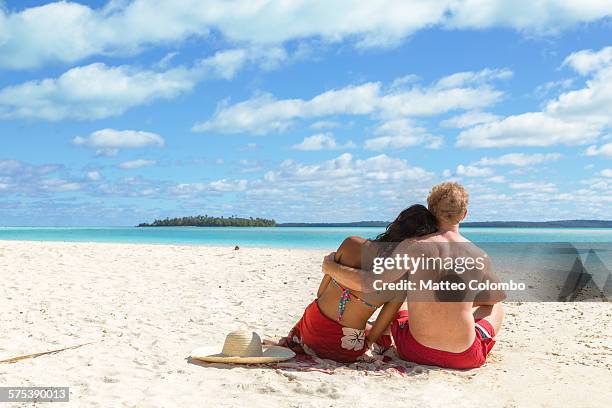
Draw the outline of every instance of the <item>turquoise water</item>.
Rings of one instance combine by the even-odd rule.
[[[131,227],[97,227],[93,228],[83,227],[76,228],[70,227],[63,228],[57,227],[34,228],[28,227],[0,227],[0,240],[62,241],[79,242],[153,243],[158,244],[173,244],[268,247],[334,249],[348,236],[355,235],[371,238],[382,232],[384,228],[343,228],[327,227],[323,228],[305,227],[260,228],[248,227],[212,227],[208,228],[188,227],[137,228]],[[612,229],[494,228],[465,228],[461,231],[472,241],[481,243],[548,242],[591,242],[612,243]]]

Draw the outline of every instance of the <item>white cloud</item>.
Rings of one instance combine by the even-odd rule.
[[[176,185],[172,190],[172,192],[181,196],[190,196],[200,194],[202,193],[237,192],[245,191],[248,185],[248,180],[232,180],[222,179],[206,183],[184,183]]]
[[[390,86],[391,89],[399,89],[403,88],[412,83],[418,82],[421,78],[417,75],[413,74],[408,74],[401,77],[399,77],[393,80]]]
[[[318,37],[334,42],[346,38],[354,38],[363,46],[389,45],[394,43],[415,30],[440,21],[445,11],[445,4],[434,4],[421,0],[411,4],[403,4],[391,1],[367,4],[357,1],[348,1],[337,7],[331,7],[323,1],[304,3],[290,3],[277,1],[257,3],[247,0],[229,2],[217,0],[156,1],[153,5],[147,0],[136,0],[132,2],[112,2],[102,9],[94,9],[75,3],[57,2],[12,13],[0,9],[0,19],[5,21],[0,50],[0,66],[12,68],[25,68],[39,66],[49,61],[73,62],[95,55],[119,55],[134,54],[149,46],[180,42],[192,37],[206,38],[211,30],[217,30],[230,41],[258,44],[276,44],[295,39]]]
[[[489,168],[483,168],[471,165],[463,166],[465,165],[458,165],[456,171],[457,176],[474,177],[484,177],[493,176],[493,171]]]
[[[547,102],[541,112],[530,112],[514,115],[489,123],[481,124],[461,132],[457,139],[457,145],[465,147],[547,146],[559,144],[574,145],[590,143],[596,140],[604,131],[612,126],[612,47],[608,47],[596,52],[589,50],[577,52],[567,57],[564,63],[575,69],[582,75],[590,75],[583,88],[566,92]]]
[[[59,192],[74,191],[80,190],[83,187],[78,183],[61,183],[57,185],[51,190]]]
[[[612,169],[605,169],[600,172],[600,174],[601,176],[609,178],[612,178]]]
[[[473,28],[510,27],[522,31],[539,34],[554,33],[579,23],[585,23],[594,21],[604,17],[612,15],[612,8],[608,1],[590,0],[566,0],[562,1],[552,0],[544,0],[535,2],[530,0],[519,0],[509,3],[503,0],[492,1],[474,0],[451,2],[448,25],[457,28]]]
[[[476,111],[469,111],[462,114],[454,116],[441,122],[441,126],[445,127],[456,128],[465,128],[480,124],[492,122],[498,119],[499,116],[486,112]]]
[[[0,160],[0,175],[5,174],[12,174],[16,172],[21,171],[23,164],[19,161],[12,159],[6,159],[4,160]]]
[[[320,133],[311,136],[305,137],[301,143],[293,145],[292,149],[296,150],[307,151],[330,150],[348,148],[352,148],[356,146],[350,141],[343,145],[337,143],[337,142],[331,133]]]
[[[158,163],[157,162],[153,160],[138,159],[136,160],[128,161],[120,163],[119,167],[123,169],[136,169],[145,167],[149,167],[154,165]]]
[[[182,69],[173,69],[161,73],[152,71],[140,71],[127,66],[109,67],[101,62],[71,69],[59,77],[32,81],[0,89],[0,118],[36,118],[54,121],[64,119],[90,120],[116,116],[121,114],[133,107],[159,99],[169,99],[192,89],[195,83],[189,71]]]
[[[84,186],[82,178],[77,179],[69,176],[64,166],[55,164],[34,165],[12,159],[0,160],[0,182],[3,186],[2,189],[9,194],[15,194],[35,197],[46,196],[50,193],[58,193],[71,192],[81,190]]]
[[[344,153],[336,158],[317,164],[304,165],[291,160],[285,160],[278,170],[266,172],[265,180],[274,183],[296,183],[300,185],[313,187],[334,184],[335,187],[341,186],[354,188],[371,183],[394,183],[428,179],[432,178],[433,174],[421,168],[411,166],[404,160],[390,157],[383,154],[365,159],[354,159],[350,153]]]
[[[245,159],[241,159],[239,162],[242,167],[239,172],[243,174],[252,173],[256,173],[261,171],[262,167],[258,161],[256,160]]]
[[[607,177],[602,178],[594,178],[582,180],[581,184],[588,186],[587,191],[591,191],[591,195],[599,195],[603,198],[605,197],[608,201],[612,201],[612,181]],[[578,193],[582,192],[578,189]],[[609,208],[608,211],[609,214]]]
[[[0,8],[0,66],[11,68],[31,68],[54,62],[72,63],[97,55],[123,56],[137,53],[151,46],[177,44],[191,38],[206,39],[211,32],[217,32],[230,42],[257,44],[280,44],[288,41],[315,38],[328,42],[351,41],[359,47],[386,47],[395,45],[414,32],[434,26],[453,29],[458,28],[508,27],[524,31],[545,33],[600,19],[612,14],[608,2],[593,0],[579,2],[575,0],[560,2],[552,0],[537,2],[523,0],[513,3],[510,11],[505,0],[488,1],[476,0],[454,1],[413,0],[401,2],[390,0],[367,1],[345,0],[331,6],[324,0],[303,2],[235,0],[230,2],[221,0],[159,0],[152,3],[147,0],[111,1],[104,7],[96,9],[72,2],[57,2],[12,12]]]
[[[59,183],[53,186],[54,187],[49,187],[49,191],[59,192],[63,192],[76,191],[81,189],[83,187],[78,183],[71,183],[59,182]]]
[[[443,141],[442,137],[436,136],[429,134],[425,128],[416,126],[410,121],[406,119],[397,119],[382,123],[376,128],[375,133],[379,137],[370,138],[365,141],[364,147],[369,150],[400,149],[417,145],[426,144],[428,148],[436,149],[441,146]]]
[[[491,87],[490,84],[481,82],[485,77],[491,80],[502,78],[493,76],[480,76],[478,73],[491,70],[486,69],[479,72],[461,74],[472,74],[478,81],[465,80],[453,80],[446,84],[446,79],[451,77],[442,78],[438,83],[428,87],[415,86],[409,89],[392,90],[381,96],[378,101],[378,109],[381,116],[388,118],[403,116],[433,116],[444,113],[459,110],[469,110],[489,107],[501,100],[503,93]],[[442,81],[444,86],[439,86]],[[452,82],[455,86],[450,86]]]
[[[220,51],[209,57],[196,61],[192,67],[178,67],[165,70],[145,70],[126,65],[112,67],[100,62],[70,69],[56,78],[48,78],[30,81],[0,89],[0,118],[34,118],[55,121],[66,119],[91,120],[117,116],[134,107],[160,100],[166,100],[191,91],[197,83],[206,79],[217,78],[229,79],[249,61],[264,66],[270,66],[283,58],[276,53],[274,49],[251,48],[249,49],[232,49]]]
[[[382,154],[364,158],[357,158],[347,152],[333,159],[314,163],[303,163],[290,159],[284,161],[277,167],[267,172],[264,177],[251,181],[244,197],[248,202],[272,210],[271,214],[284,213],[286,218],[305,220],[371,219],[373,213],[386,219],[396,215],[398,210],[416,202],[422,202],[435,178],[434,174],[422,168],[410,165],[407,161]],[[303,213],[303,208],[309,208],[311,215]]]
[[[493,158],[485,157],[474,163],[477,165],[510,165],[522,167],[546,162],[555,161],[562,157],[557,153],[536,154],[516,153],[512,153]]]
[[[150,132],[131,130],[117,130],[108,128],[96,131],[92,133],[87,137],[76,136],[73,140],[73,144],[81,145],[97,149],[96,154],[100,156],[114,156],[121,149],[127,149],[142,148],[150,146],[159,147],[163,147],[165,143],[164,139],[158,134]]]
[[[585,63],[577,65],[579,72],[584,72],[591,75],[587,80],[584,88],[571,91],[562,94],[557,98],[549,101],[545,108],[546,112],[552,116],[580,122],[585,122],[601,127],[612,127],[612,47],[607,47],[595,53],[590,51],[592,58],[597,59],[597,63],[592,63],[587,68]]]
[[[552,91],[557,90],[562,90],[569,89],[574,83],[574,79],[564,79],[562,80],[554,81],[550,81],[536,87],[534,91],[534,95],[538,97],[544,97],[549,95]]]
[[[96,197],[100,195],[137,196],[142,193],[140,187],[166,189],[167,182],[159,180],[149,181],[138,178],[105,179],[98,170],[86,171],[84,175],[80,170],[74,174],[66,166],[55,164],[34,165],[16,160],[0,160],[0,184],[4,185],[3,192],[8,196],[42,198],[44,202],[51,201],[55,198],[62,200],[61,195],[70,194],[70,200],[62,202],[61,206],[66,210],[66,205],[78,201],[86,195]],[[24,209],[29,207],[24,204]],[[100,202],[96,200],[92,202]]]
[[[436,87],[442,89],[456,88],[472,84],[486,84],[494,80],[505,79],[510,79],[513,75],[512,71],[505,69],[491,69],[487,68],[478,72],[468,71],[455,73],[448,76],[444,77],[437,82]]]
[[[60,170],[64,166],[53,164],[37,165],[32,165],[13,159],[0,159],[0,176],[4,175],[9,176],[33,176],[46,175]]]
[[[171,62],[179,53],[177,52],[169,52],[157,62],[153,65],[157,68],[161,69],[165,69],[169,67]]]
[[[40,186],[41,190],[51,192],[68,192],[81,190],[82,186],[81,184],[75,182],[71,182],[61,179],[45,179],[40,181]]]
[[[91,172],[87,172],[87,179],[91,181],[99,181],[101,178],[101,174],[97,171],[89,171]]]
[[[311,128],[316,130],[325,129],[329,129],[337,127],[341,124],[337,123],[339,122],[322,120],[321,121],[317,121],[311,124],[310,126]]]
[[[271,70],[276,68],[283,62],[296,58],[295,56],[291,56],[282,48],[274,46],[268,47],[260,47],[240,48],[224,50],[219,51],[209,57],[197,61],[191,71],[194,76],[204,77],[205,76],[217,78],[230,79],[234,77],[238,71],[248,63],[253,63],[265,70]]]
[[[540,193],[549,193],[557,191],[556,187],[553,183],[539,182],[521,182],[519,183],[511,183],[510,188],[518,190],[531,190]]]
[[[232,191],[244,191],[248,183],[248,180],[239,180],[235,182],[230,182],[224,179],[209,183],[210,188],[215,191],[225,192]]]
[[[571,54],[564,60],[563,65],[568,65],[582,75],[586,75],[595,71],[597,71],[611,64],[612,62],[612,47],[603,47],[600,51],[586,50],[582,50]]]
[[[539,146],[550,146],[558,144],[565,144],[569,145],[587,143],[596,139],[599,134],[599,127],[586,122],[567,121],[563,119],[549,116],[541,112],[531,112],[518,115],[509,116],[499,121],[479,125],[463,131],[457,136],[457,146],[474,148],[481,147]]]
[[[248,100],[231,105],[228,100],[222,102],[211,119],[194,124],[192,130],[198,132],[240,133],[264,134],[284,131],[300,119],[322,118],[337,115],[366,115],[384,121],[391,121],[408,117],[430,116],[457,110],[475,109],[493,105],[501,99],[503,93],[492,88],[486,81],[508,76],[504,71],[486,69],[479,72],[468,72],[460,73],[460,78],[451,79],[447,77],[428,87],[423,87],[416,85],[408,89],[392,87],[385,90],[379,82],[372,82],[326,91],[308,100],[300,99],[287,99],[279,100],[268,94],[260,94]]]
[[[300,118],[317,117],[338,114],[366,114],[372,112],[379,92],[380,84],[376,83],[368,83],[358,86],[351,86],[336,90],[331,90],[316,96],[310,100],[294,99],[278,100],[269,94],[261,94],[249,100],[229,106],[227,101],[218,106],[217,111],[211,120],[195,124],[192,130],[199,132],[244,133],[264,134],[275,131],[282,131],[288,128],[294,120]]]
[[[612,143],[608,143],[598,147],[594,145],[590,146],[586,149],[585,154],[589,156],[599,156],[599,155],[607,157],[612,157]]]
[[[491,176],[493,177],[489,177],[485,180],[488,182],[495,183],[506,183],[507,181],[505,177],[503,176]]]
[[[221,51],[206,59],[199,61],[198,66],[204,68],[206,68],[216,76],[221,78],[228,79],[232,78],[243,65],[247,57],[247,51],[243,49],[231,49],[229,50]],[[197,74],[197,68],[193,70]]]

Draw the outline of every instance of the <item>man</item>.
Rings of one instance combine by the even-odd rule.
[[[391,325],[391,332],[400,357],[419,364],[434,365],[450,368],[474,368],[483,365],[495,342],[495,335],[499,332],[503,318],[503,310],[500,301],[506,297],[503,292],[474,291],[468,290],[451,292],[451,296],[432,288],[408,293],[408,300],[397,314]],[[410,280],[416,283],[431,281],[438,282],[444,281],[441,276],[452,282],[465,282],[470,277],[478,276],[478,281],[495,280],[488,257],[483,251],[460,234],[459,223],[467,216],[468,195],[464,188],[457,183],[448,182],[434,186],[427,200],[429,209],[437,219],[438,231],[434,234],[417,239],[404,241],[395,248],[392,256],[405,255],[422,258],[464,260],[469,258],[481,260],[482,268],[472,268],[467,274],[460,274],[445,267],[432,270],[422,267],[410,272]],[[363,292],[375,292],[375,282],[396,282],[409,272],[400,268],[392,268],[376,276],[372,272],[345,267],[334,262],[332,257],[326,257],[322,270],[348,288]]]

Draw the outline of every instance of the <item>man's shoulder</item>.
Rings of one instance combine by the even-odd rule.
[[[399,243],[393,252],[396,254],[408,254],[414,256],[421,255],[425,255],[434,256],[440,252],[440,245],[442,241],[435,239],[427,238],[423,239],[415,238],[410,238],[412,239],[407,239]]]
[[[450,252],[458,255],[463,254],[474,256],[486,256],[485,251],[468,239],[458,233],[448,234],[441,234],[438,233],[405,241],[405,246],[428,254],[437,253],[446,253]]]

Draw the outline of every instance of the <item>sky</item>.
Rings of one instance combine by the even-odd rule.
[[[393,219],[402,208],[424,201],[433,184],[450,180],[462,183],[470,193],[469,221],[506,220],[611,219],[612,195],[612,0],[513,0],[309,1],[239,0],[153,0],[70,2],[0,1],[0,226],[124,226],[160,218],[201,214],[272,218],[280,222],[337,222]]]

